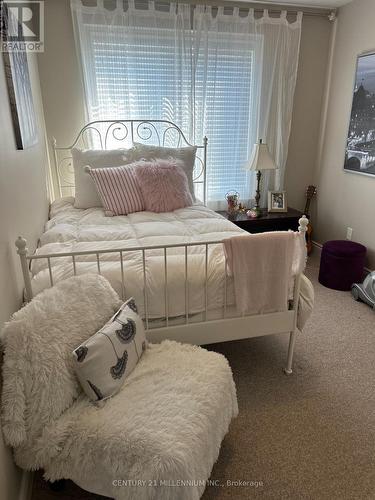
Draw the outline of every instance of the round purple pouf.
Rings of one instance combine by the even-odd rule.
[[[346,240],[333,240],[325,243],[322,248],[319,275],[319,282],[326,287],[337,290],[346,291],[350,290],[353,283],[361,283],[363,279],[366,254],[366,247],[358,243]]]

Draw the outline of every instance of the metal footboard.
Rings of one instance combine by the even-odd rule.
[[[142,263],[142,276],[140,281],[143,282],[144,318],[146,329],[148,329],[150,320],[147,288],[147,256],[150,251],[160,250],[164,269],[164,305],[166,326],[169,326],[170,317],[168,305],[170,293],[168,286],[168,250],[181,249],[181,256],[184,262],[184,279],[185,323],[189,324],[189,249],[194,248],[202,249],[202,255],[204,263],[204,278],[203,282],[204,292],[203,322],[207,320],[208,314],[208,288],[209,248],[213,245],[223,244],[223,240],[216,240],[204,242],[195,242],[182,244],[156,245],[145,247],[138,246],[134,247],[67,252],[29,255],[26,240],[20,236],[16,241],[17,251],[19,255],[24,279],[26,300],[30,301],[33,296],[33,291],[30,266],[33,261],[43,260],[47,262],[50,287],[55,284],[53,260],[56,264],[56,259],[70,259],[73,275],[77,275],[77,267],[80,257],[90,256],[94,258],[89,262],[96,262],[96,273],[102,274],[102,260],[105,255],[117,256],[120,264],[121,290],[122,299],[126,299],[126,289],[124,265],[124,256],[131,252],[140,252]],[[222,320],[227,317],[228,298],[227,261],[224,255],[224,294],[222,310]],[[299,232],[302,238],[304,237],[308,220],[303,216],[300,220]]]

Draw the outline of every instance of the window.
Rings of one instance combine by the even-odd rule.
[[[254,9],[181,3],[137,0],[106,0],[95,2],[84,0],[70,0],[72,9],[78,53],[81,58],[86,95],[86,106],[89,119],[167,119],[179,125],[191,143],[200,144],[205,134],[208,138],[207,179],[207,198],[213,209],[217,201],[223,201],[227,190],[237,190],[245,203],[252,196],[255,184],[253,175],[243,169],[252,151],[254,143],[260,138],[266,141],[278,168],[275,176],[269,174],[263,175],[261,188],[263,200],[267,189],[282,189],[287,156],[300,45],[302,13],[298,12],[294,20],[289,21],[285,10],[279,16],[269,16],[267,9],[262,16],[254,16]]]
[[[110,31],[105,25],[87,24],[85,28],[85,36],[87,40],[84,65],[90,80],[88,106],[90,120],[122,118],[145,119],[166,119],[176,123],[184,132],[192,143],[201,144],[205,134],[208,138],[207,173],[207,202],[214,202],[213,207],[218,207],[217,201],[225,202],[225,194],[230,190],[239,191],[242,200],[248,200],[252,194],[252,174],[244,169],[247,160],[256,141],[255,70],[255,45],[247,34],[206,32],[204,41],[196,51],[193,31],[184,34],[185,40],[179,40],[175,30],[138,26],[125,29],[121,26],[111,26]]]

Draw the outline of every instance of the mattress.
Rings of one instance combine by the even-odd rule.
[[[50,218],[41,237],[37,254],[65,253],[98,250],[137,248],[165,245],[183,245],[167,250],[167,267],[163,249],[146,250],[145,255],[146,284],[143,279],[143,256],[141,250],[124,252],[122,269],[119,253],[100,254],[100,273],[110,281],[116,291],[126,297],[134,296],[141,314],[145,316],[145,285],[148,315],[150,319],[185,317],[202,313],[206,308],[205,276],[207,271],[207,311],[223,309],[225,295],[228,307],[234,304],[233,285],[231,278],[225,276],[225,263],[222,243],[208,245],[206,272],[206,245],[187,247],[187,267],[188,285],[185,290],[185,244],[219,241],[244,232],[218,214],[199,203],[170,213],[137,212],[126,216],[106,217],[102,208],[77,209],[73,206],[74,198],[68,197],[53,202],[50,211]],[[32,260],[32,283],[34,294],[51,285],[47,259]],[[74,275],[74,269],[71,257],[59,257],[50,259],[53,283]],[[75,269],[77,274],[98,272],[97,255],[76,256]],[[122,290],[122,270],[124,275],[125,291]]]

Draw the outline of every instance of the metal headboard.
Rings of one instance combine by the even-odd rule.
[[[203,145],[194,145],[189,142],[179,126],[170,121],[164,120],[97,120],[86,124],[79,132],[71,145],[62,147],[57,145],[56,139],[52,138],[52,144],[59,192],[60,196],[74,195],[74,174],[71,153],[73,147],[100,149],[109,149],[130,148],[136,142],[158,146],[173,147],[196,146],[197,150],[196,160],[193,175],[196,196],[206,203],[206,172],[207,150],[207,137],[203,137]]]

